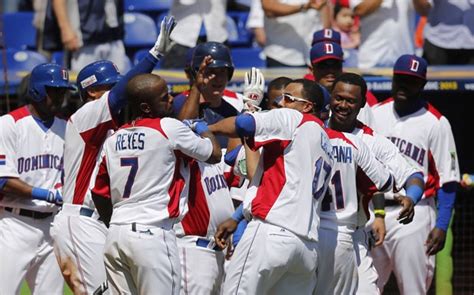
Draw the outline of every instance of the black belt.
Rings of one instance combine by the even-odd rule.
[[[26,209],[19,209],[18,215],[23,216],[29,217],[35,219],[44,219],[49,217],[53,215],[53,213],[49,212],[42,212],[34,211]],[[6,211],[16,214],[17,213],[13,211],[16,211],[16,208],[4,207]]]
[[[384,203],[386,207],[399,206],[400,206],[400,205],[399,201],[392,199],[385,199],[385,202]]]

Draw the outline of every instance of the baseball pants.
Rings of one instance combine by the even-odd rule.
[[[53,252],[53,242],[50,232],[52,216],[41,219],[35,219],[31,217],[21,216],[15,213],[6,211],[0,206],[0,294],[20,294],[21,284],[25,278],[32,294],[63,294],[64,282]]]
[[[105,258],[107,277],[112,294],[173,294],[178,295],[180,291],[181,277],[181,272],[180,263],[175,233],[172,229],[172,224],[163,228],[157,227],[134,224],[114,225],[110,226],[106,242],[104,260]]]
[[[204,247],[204,242],[201,247],[197,245],[198,237],[202,241],[208,241],[203,238],[195,236],[186,236],[177,239],[179,253],[181,264],[181,294],[185,295],[189,294],[198,295],[220,294],[224,271],[224,252]],[[212,247],[215,243],[210,243]]]
[[[319,230],[319,245],[320,253],[317,274],[317,282],[315,290],[313,294],[355,294],[357,289],[358,279],[356,260],[356,256],[353,241],[352,234],[339,232],[338,231],[321,228]]]
[[[385,218],[387,233],[384,243],[380,246],[372,249],[372,256],[374,260],[374,264],[379,275],[378,286],[381,291],[389,278],[392,271],[394,272],[400,292],[407,295],[427,294],[433,278],[435,262],[435,256],[426,256],[426,249],[425,242],[429,233],[434,226],[436,216],[433,198],[421,200],[415,207],[415,215],[413,220],[410,224],[404,225],[399,223],[396,219],[397,218],[401,207],[397,206],[386,206],[386,216]]]
[[[372,257],[369,250],[369,234],[370,229],[368,229],[361,227],[356,230],[353,234],[354,247],[356,251],[356,259],[358,275],[358,286],[356,294],[365,295],[380,294],[380,291],[377,285],[378,275],[374,265]]]
[[[223,294],[311,294],[316,282],[316,270],[318,263],[318,243],[314,241],[304,240],[289,231],[278,226],[272,225],[259,220],[252,220],[249,224],[234,252],[224,281]]]
[[[56,216],[54,220],[52,232],[54,240],[54,248],[57,260],[64,278],[71,289],[76,294],[92,294],[106,279],[105,265],[98,262],[103,261],[103,256],[107,229],[105,225],[94,217],[81,215],[81,206],[68,204],[64,204],[62,209]]]

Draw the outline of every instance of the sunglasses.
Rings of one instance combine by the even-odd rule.
[[[275,103],[279,104],[282,100],[286,100],[285,101],[290,103],[297,102],[301,102],[312,103],[312,102],[306,99],[298,97],[293,96],[287,93],[285,93],[280,96],[279,96],[275,99]]]

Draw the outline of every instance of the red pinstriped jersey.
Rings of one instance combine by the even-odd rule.
[[[323,228],[350,233],[355,231],[358,221],[359,193],[366,197],[363,206],[368,215],[368,202],[373,194],[378,191],[384,192],[392,188],[392,180],[391,176],[387,170],[375,157],[367,146],[358,138],[352,134],[339,132],[331,129],[326,129],[332,146],[334,165],[331,174],[328,194],[324,197],[321,207],[321,228]]]
[[[191,235],[204,237],[208,239],[212,238],[219,224],[232,216],[234,209],[230,195],[229,188],[224,176],[223,163],[211,164],[194,160],[189,163],[189,172],[190,170],[189,183],[188,211],[180,223],[175,226],[175,230],[178,237]]]
[[[64,137],[66,125],[65,121],[55,117],[51,126],[46,128],[33,117],[29,111],[28,106],[24,106],[0,117],[0,177],[6,177],[17,178],[32,186],[48,189],[59,188],[61,185],[61,178],[63,163],[63,157]],[[3,196],[0,192],[0,206],[27,209],[42,212],[56,212],[58,208],[56,205],[44,201],[21,197],[5,193]]]
[[[187,157],[195,158],[202,161],[208,160],[212,152],[212,142],[208,139],[199,137],[181,122],[171,118],[155,119],[139,119],[123,126],[104,143],[104,156],[99,168],[93,193],[106,198],[111,198],[114,207],[110,224],[126,224],[134,222],[141,224],[158,225],[164,221],[179,221],[186,212],[187,194],[188,196],[189,167],[185,162]]]
[[[311,115],[301,113],[295,110],[283,108],[266,112],[252,113],[256,126],[255,137],[247,141],[250,148],[254,150],[262,148],[258,166],[246,194],[244,201],[244,214],[249,215],[286,229],[305,239],[318,241],[319,214],[318,209],[327,187],[328,177],[332,167],[331,148],[326,132],[322,129],[322,122],[317,118]]]
[[[65,174],[63,193],[64,202],[79,205],[83,205],[90,208],[95,208],[91,198],[90,190],[93,186],[98,166],[100,162],[100,154],[103,144],[107,137],[117,127],[113,119],[108,103],[108,98],[109,92],[106,92],[101,98],[87,103],[84,105],[71,116],[67,123],[64,154],[65,158],[64,169],[64,176]]]
[[[437,191],[443,184],[460,180],[460,175],[455,143],[450,124],[446,118],[437,110],[431,105],[427,103],[417,111],[411,114],[400,117],[394,109],[394,103],[393,99],[389,99],[373,107],[375,122],[375,130],[392,141],[409,163],[424,173],[425,189],[423,198],[431,197],[435,196]],[[399,193],[404,194],[403,190]]]

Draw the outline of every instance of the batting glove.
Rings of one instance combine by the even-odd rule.
[[[187,126],[194,132],[200,135],[201,135],[205,132],[209,131],[207,123],[204,120],[200,119],[187,119],[182,122]]]
[[[165,17],[162,21],[160,27],[160,32],[156,42],[153,48],[151,48],[149,52],[156,58],[159,59],[163,56],[169,46],[171,42],[170,36],[173,30],[177,23],[174,17],[172,16],[165,16]]]
[[[31,193],[33,199],[41,200],[54,204],[58,205],[62,205],[63,201],[61,193],[59,189],[52,189],[50,190],[41,188],[33,187],[32,191],[32,195]]]
[[[252,67],[251,72],[246,72],[244,82],[244,100],[246,109],[252,110],[262,110],[259,106],[263,99],[265,87],[265,82],[264,77],[262,73],[258,68]]]

